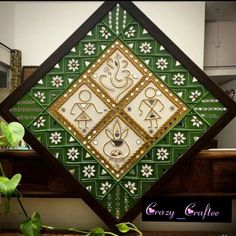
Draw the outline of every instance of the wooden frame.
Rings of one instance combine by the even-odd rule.
[[[118,4],[132,17],[156,40],[167,50],[169,54],[173,56],[180,64],[190,72],[193,77],[197,79],[199,83],[203,85],[205,89],[209,91],[227,110],[219,118],[186,152],[182,153],[181,157],[174,164],[167,172],[163,173],[163,176],[147,191],[145,195],[157,195],[159,194],[162,181],[172,177],[173,173],[182,165],[187,158],[191,158],[210,140],[234,118],[236,113],[236,107],[234,102],[192,61],[152,22],[131,2],[107,1],[93,13],[88,19],[50,56],[43,63],[27,80],[23,81],[22,85],[13,92],[0,106],[0,114],[8,121],[16,121],[18,120],[11,110],[20,99],[38,82],[65,56],[70,52],[71,48],[75,47],[93,28],[97,24],[102,20],[104,16]],[[50,151],[46,149],[42,143],[38,141],[32,133],[27,128],[25,138],[25,139],[35,151],[39,153],[44,159],[58,171],[64,174],[66,180],[68,181],[79,190],[84,200],[104,221],[109,227],[113,228],[117,222],[126,221],[132,221],[140,212],[142,203],[141,198],[135,202],[132,208],[117,221],[109,211],[100,204],[97,201],[70,173],[56,160]]]

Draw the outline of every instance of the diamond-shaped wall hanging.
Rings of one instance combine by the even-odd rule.
[[[235,115],[236,111],[235,103],[213,82],[156,26],[131,2],[114,2],[105,3],[74,33],[16,90],[1,104],[1,115],[8,121],[19,120],[26,129],[26,141],[44,158],[62,173],[68,181],[72,181],[81,193],[85,202],[112,228],[117,222],[133,220],[141,210],[141,200],[144,195],[158,193],[161,179],[166,178],[177,165],[198,152],[205,143],[215,136]]]

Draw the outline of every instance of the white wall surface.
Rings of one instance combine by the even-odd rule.
[[[204,44],[205,18],[205,2],[197,1],[192,2],[186,1],[179,2],[177,1],[155,1],[157,2],[149,1],[138,1],[134,2],[160,29],[190,58],[201,68],[203,68]]]
[[[22,51],[23,58],[22,59],[23,65],[39,65],[52,53],[103,3],[99,1],[95,2],[35,2],[15,2],[14,17],[14,26],[11,28],[4,28],[5,33],[9,36],[14,35],[14,41],[13,46]],[[135,3],[156,25],[184,51],[198,66],[203,67],[204,29],[204,24],[205,2],[199,2],[137,2]],[[105,227],[103,221],[80,199],[66,199],[27,198],[23,199],[28,212],[38,211],[41,215],[44,224],[50,224],[56,226],[68,226],[86,228],[90,228],[98,226]],[[141,221],[140,215],[133,221],[140,229],[147,230],[173,230],[194,231],[192,230],[211,231],[219,230],[222,231],[232,231],[236,220],[234,214],[234,223],[230,224],[211,224],[185,223],[161,223],[153,222],[145,223]],[[21,217],[19,216],[15,218],[15,215],[9,215],[3,217],[3,227],[8,228],[18,228]],[[13,209],[17,209],[17,203],[13,202]],[[12,39],[9,39],[8,45],[12,46]],[[232,212],[236,212],[235,204]],[[3,7],[0,1],[0,9]]]
[[[71,198],[67,199],[49,198],[23,198],[22,201],[28,212],[32,215],[36,211],[40,213],[42,220],[43,224],[52,226],[57,227],[76,227],[82,229],[91,229],[95,227],[102,227],[106,229],[108,228],[104,223],[84,202],[79,199]],[[223,233],[235,232],[236,228],[236,200],[232,200],[232,223],[201,223],[193,222],[195,223],[171,222],[143,222],[141,219],[141,213],[133,222],[137,227],[143,231],[201,231],[222,232],[222,235],[228,235]],[[22,216],[11,213],[8,216],[4,216],[2,224],[3,228],[11,229],[18,228],[20,223],[24,219]],[[11,205],[13,210],[20,212],[20,208],[14,198]]]
[[[23,51],[23,56],[22,61],[23,65],[39,65],[49,56],[102,4],[100,1],[90,2],[63,2],[20,2],[15,4],[15,47]],[[205,2],[171,2],[135,1],[134,3],[170,38],[199,66],[203,69],[204,32],[204,26]]]
[[[236,118],[234,118],[216,137],[216,138],[218,141],[218,147],[221,148],[236,148]],[[221,86],[221,87],[224,91],[232,89],[234,89],[236,93],[236,79],[235,79],[231,81]],[[235,97],[234,101],[236,102],[236,94]]]
[[[0,42],[11,48],[14,48],[14,39],[15,41],[14,32],[14,7],[14,3],[4,2],[0,2]],[[8,65],[10,65],[10,51],[4,47],[0,45],[0,62],[2,62]],[[1,89],[0,94],[0,102],[6,98],[9,94],[10,93],[9,89]]]
[[[14,42],[15,38],[14,37],[14,29],[15,31],[14,24],[14,3],[2,2],[0,2],[0,42],[1,42],[11,48],[15,47],[14,46]],[[0,61],[5,63],[6,64],[10,65],[10,52],[0,45]]]
[[[102,3],[101,1],[93,2],[36,2],[30,1],[32,2],[21,2],[15,4],[15,46],[23,52],[22,63],[24,65],[40,65],[48,57],[72,34]]]

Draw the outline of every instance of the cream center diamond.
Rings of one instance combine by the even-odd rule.
[[[51,114],[58,119],[63,126],[68,129],[71,133],[115,179],[119,180],[144,156],[146,152],[185,116],[188,111],[188,107],[173,93],[165,86],[159,78],[152,74],[140,60],[126,47],[120,41],[116,41],[108,48],[84,74],[80,76],[68,90],[58,99],[54,103],[50,108]]]

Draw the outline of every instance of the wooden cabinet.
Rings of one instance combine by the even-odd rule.
[[[166,195],[170,196],[174,195],[190,196],[188,195],[201,196],[226,196],[234,198],[236,197],[236,151],[213,151],[203,150],[193,158],[189,158],[176,169],[169,178],[163,178],[164,181],[161,182],[161,190],[157,195]],[[24,196],[29,197],[81,197],[80,192],[68,182],[37,154],[33,151],[19,151],[15,152],[0,152],[0,158],[6,174],[10,177],[16,173],[22,173],[22,181],[20,187],[20,189]]]
[[[204,61],[204,65],[207,69],[207,67],[236,67],[236,21],[220,21],[216,22],[207,22],[205,26],[205,42]]]
[[[213,151],[203,150],[195,156],[185,160],[172,174],[169,178],[161,182],[160,190],[157,194],[153,192],[152,196],[181,196],[185,197],[190,196],[213,197],[227,197],[232,199],[236,199],[236,151]],[[0,152],[0,159],[6,173],[9,177],[18,172],[22,173],[22,181],[19,189],[23,194],[24,197],[51,197],[76,198],[81,197],[81,193],[68,182],[39,156],[39,155],[32,151],[10,151],[8,152]],[[158,228],[153,232],[143,232],[143,236],[212,236],[227,235],[220,232],[201,232],[201,227],[197,233],[196,228],[191,232],[186,231],[182,232],[158,232]],[[73,234],[67,232],[43,231],[40,235],[48,236],[55,235],[68,236]],[[1,231],[0,235],[5,236],[22,236],[18,231],[7,231]],[[236,232],[227,233],[228,236],[236,236]],[[126,234],[126,236],[131,236],[134,234]]]
[[[216,23],[206,23],[205,28],[205,41],[204,60],[204,66],[206,67],[216,66],[218,63],[217,56],[218,52],[217,47],[217,39],[218,31],[217,33],[218,24]]]

